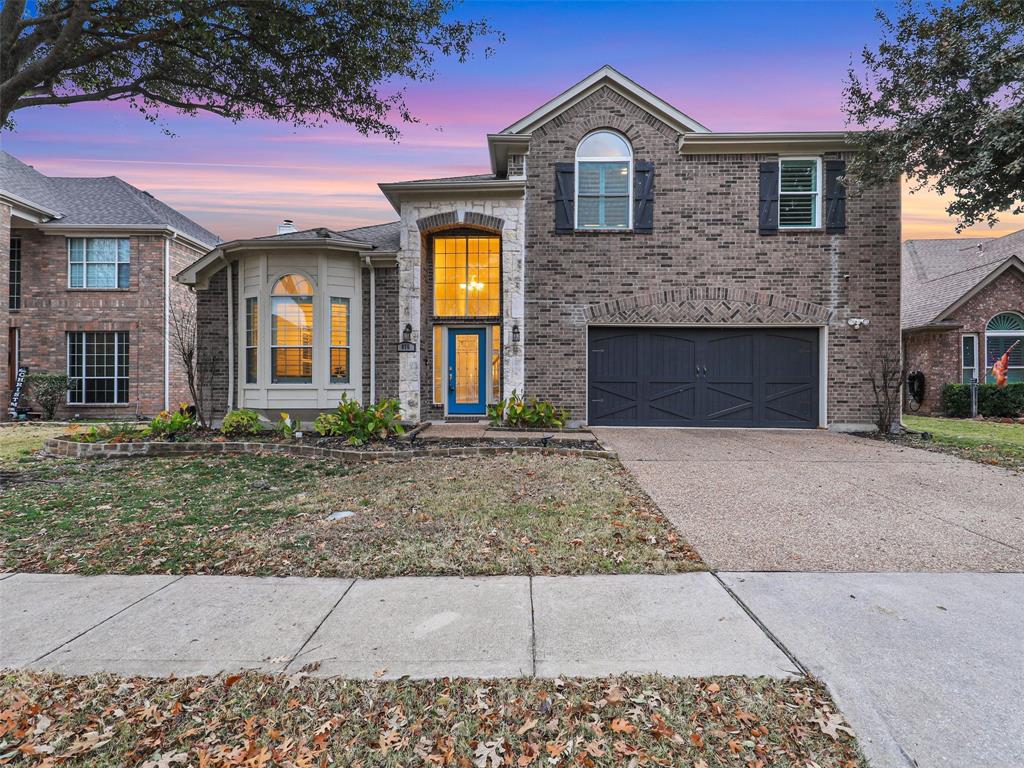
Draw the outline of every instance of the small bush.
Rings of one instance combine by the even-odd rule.
[[[99,442],[107,442],[114,443],[129,442],[141,435],[142,431],[138,425],[131,423],[118,422],[91,426],[85,433],[78,436],[79,441],[94,443]]]
[[[238,409],[227,413],[224,417],[220,432],[227,437],[239,437],[252,436],[258,434],[262,431],[259,414],[249,409]]]
[[[302,431],[302,424],[300,420],[291,418],[289,414],[285,412],[281,412],[279,421],[274,426],[275,431],[281,436],[287,439],[295,439],[297,433]]]
[[[1024,382],[1014,382],[1001,389],[993,384],[978,384],[978,414],[987,417],[1018,417],[1024,414]],[[940,406],[945,415],[955,418],[968,418],[970,414],[970,385],[960,384],[947,384],[941,389]]]
[[[152,419],[144,431],[145,436],[172,440],[195,428],[197,424],[194,409],[184,402],[175,413],[163,411]]]
[[[570,417],[568,411],[534,397],[527,401],[513,390],[510,397],[495,404],[488,408],[488,415],[491,425],[496,426],[546,428],[563,428]]]
[[[29,396],[39,407],[42,411],[44,420],[52,421],[58,408],[66,402],[69,385],[69,378],[63,374],[36,373],[28,375],[25,380]]]
[[[333,412],[320,414],[314,423],[314,427],[321,436],[344,436],[349,444],[358,446],[375,439],[383,440],[396,435],[404,434],[404,429],[400,421],[400,405],[398,399],[390,399],[365,407],[343,394],[337,409]]]

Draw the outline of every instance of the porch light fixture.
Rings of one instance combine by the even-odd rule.
[[[869,325],[870,321],[865,318],[851,318],[847,321],[849,326],[856,330]]]
[[[416,345],[412,340],[412,327],[410,323],[407,323],[402,333],[402,339],[398,344],[398,352],[416,352]]]
[[[514,324],[511,331],[511,341],[513,344],[517,344],[520,342],[521,338],[520,330],[518,324]]]

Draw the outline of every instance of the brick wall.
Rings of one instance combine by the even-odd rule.
[[[67,368],[66,332],[71,331],[127,331],[129,335],[129,401],[127,405],[74,405],[61,409],[57,416],[107,416],[152,415],[164,408],[164,300],[165,240],[163,236],[139,235],[130,237],[130,269],[129,288],[122,290],[68,290],[67,240],[64,236],[51,235],[32,229],[15,229],[22,240],[22,309],[11,314],[10,325],[21,329],[21,362],[33,372],[64,373]],[[171,404],[188,399],[183,373],[172,355]],[[198,252],[176,243],[171,250],[172,274],[195,258]],[[175,290],[179,299],[187,304],[192,301],[191,295]],[[4,286],[8,261],[4,259]],[[1,385],[7,390],[7,380],[5,376]]]
[[[200,330],[198,345],[198,361],[199,377],[203,390],[204,405],[211,418],[220,419],[227,412],[228,388],[233,385],[228,376],[227,288],[228,268],[220,270],[210,278],[208,289],[196,291],[197,315]],[[235,370],[237,375],[237,343],[232,348],[235,359]]]
[[[575,419],[585,418],[587,307],[607,301],[671,289],[714,287],[750,289],[823,306],[830,311],[828,397],[829,422],[871,423],[873,398],[867,378],[870,361],[884,350],[899,353],[900,195],[898,183],[849,194],[846,234],[834,235],[819,231],[758,235],[758,162],[774,156],[737,155],[679,156],[676,132],[605,87],[533,132],[527,166],[527,190],[525,363],[527,392],[568,407]],[[632,143],[636,160],[651,160],[656,167],[654,230],[652,234],[586,232],[565,234],[554,233],[554,163],[573,160],[576,145],[587,132],[604,127],[620,130]],[[850,317],[867,317],[871,325],[855,332],[846,322]]]
[[[363,386],[364,404],[398,396],[398,360],[397,343],[400,338],[398,314],[398,268],[378,268],[375,272],[377,327],[375,336],[376,392],[370,395],[370,286],[369,269],[364,269],[362,274],[363,294],[363,368],[365,372]]]
[[[981,359],[981,381],[985,380],[986,370],[990,370],[993,362],[985,359],[985,329],[992,317],[1002,312],[1011,311],[1024,314],[1024,277],[1017,271],[1009,269],[943,320],[961,326],[958,330],[939,332],[915,332],[904,334],[904,354],[908,371],[920,370],[925,374],[926,386],[925,397],[918,412],[924,415],[936,415],[940,413],[940,393],[944,384],[962,382],[961,338],[963,334],[978,333],[978,354]]]

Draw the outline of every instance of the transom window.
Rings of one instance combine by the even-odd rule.
[[[492,236],[467,235],[450,236],[445,235],[433,238],[434,282],[434,312],[437,317],[494,317],[500,315],[500,269],[501,249],[500,238]]]
[[[67,332],[67,368],[69,381],[68,404],[124,404],[128,402],[129,379],[129,338],[127,332],[118,331],[114,332]]]
[[[576,202],[575,209],[577,229],[629,229],[632,225],[632,179],[633,161],[631,145],[620,135],[610,131],[597,131],[586,136],[577,147],[576,158]]]
[[[780,160],[779,185],[779,229],[802,229],[819,227],[821,206],[820,199],[820,158],[794,158]]]
[[[69,288],[108,289],[124,289],[129,287],[130,242],[128,238],[68,238],[69,278]]]
[[[292,274],[280,278],[274,286],[271,296],[271,366],[273,383],[312,383],[313,335],[313,288],[309,280],[300,275]]]
[[[1007,378],[1008,382],[1024,382],[1024,316],[1015,312],[1003,312],[992,318],[987,325],[985,337],[987,378],[990,383],[995,381],[991,371],[993,364],[1017,342],[1017,346],[1010,351]]]

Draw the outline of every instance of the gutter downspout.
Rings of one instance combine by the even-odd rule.
[[[369,354],[369,401],[367,405],[376,401],[376,352],[375,348],[376,330],[375,269],[368,254],[364,260],[369,269],[369,343],[370,347]]]
[[[233,316],[233,287],[231,263],[221,254],[220,259],[224,264],[227,271],[226,279],[227,287],[227,339],[228,355],[227,359],[228,371],[227,404],[227,412],[234,411],[234,396],[236,384],[234,373],[234,352],[235,346]]]
[[[171,241],[174,236],[165,237],[164,260],[164,390],[164,411],[170,411],[170,303],[171,299],[170,270],[170,249]]]

